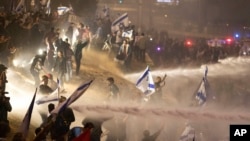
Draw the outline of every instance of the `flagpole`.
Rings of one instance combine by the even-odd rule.
[[[24,117],[21,125],[19,129],[19,130],[23,135],[25,138],[27,137],[29,129],[31,119],[34,106],[36,96],[37,92],[37,87],[36,89],[31,102],[27,111]]]
[[[60,82],[58,78],[57,77],[58,90],[57,94],[58,100],[58,106],[60,103]]]

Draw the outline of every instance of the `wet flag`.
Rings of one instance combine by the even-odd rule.
[[[199,85],[198,89],[195,92],[195,97],[194,95],[197,104],[200,106],[204,106],[211,97],[212,100],[212,95],[214,99],[215,97],[214,98],[213,93],[211,89],[210,85],[207,78],[208,69],[207,65],[206,67],[205,72],[200,84]]]
[[[56,90],[55,90],[50,94],[42,97],[36,101],[37,106],[38,105],[50,102],[58,101],[60,96],[59,97],[60,87],[60,82],[58,78],[57,81],[57,85],[58,85]]]
[[[205,78],[203,78],[199,88],[197,92],[196,97],[195,97],[198,102],[199,105],[201,106],[205,104],[207,99],[206,85],[206,81]]]
[[[82,96],[89,87],[93,81],[94,80],[92,80],[88,82],[79,86],[71,95],[69,98],[55,108],[51,113],[52,114],[58,114],[62,111],[68,107],[69,107],[69,105],[76,101],[78,98]]]
[[[33,98],[27,111],[21,125],[19,129],[19,131],[23,134],[24,138],[26,138],[28,134],[30,123],[31,118],[33,110],[34,105],[37,92],[37,88],[36,88]]]
[[[145,96],[149,96],[153,94],[155,91],[155,87],[154,83],[153,78],[150,71],[148,65],[147,67],[143,73],[139,78],[136,83],[136,87],[142,91],[145,95]]]

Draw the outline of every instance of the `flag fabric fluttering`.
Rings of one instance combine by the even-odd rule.
[[[59,100],[58,95],[58,87],[54,92],[41,98],[36,101],[37,106],[38,105],[50,102],[58,101]]]
[[[76,101],[79,97],[83,95],[84,93],[89,87],[93,81],[92,79],[91,81],[90,81],[87,83],[81,85],[73,92],[69,98],[57,106],[51,113],[52,114],[58,114],[65,109],[71,104]]]
[[[50,94],[42,97],[36,101],[37,106],[38,105],[50,102],[58,101],[60,96],[59,94],[60,92],[60,82],[58,78],[57,81],[57,89],[56,89]]]
[[[154,83],[153,78],[150,71],[148,65],[147,67],[143,73],[139,78],[136,83],[136,87],[140,90],[146,95],[144,96],[149,96],[153,94],[155,91],[155,87]]]
[[[69,7],[61,6],[57,8],[58,15],[63,15],[70,11],[71,9]]]
[[[204,76],[203,77],[197,92],[195,97],[198,102],[199,105],[202,106],[206,103],[207,99],[207,83],[208,85],[207,78],[208,68],[206,67]]]
[[[33,110],[34,105],[37,92],[37,88],[36,88],[33,98],[27,111],[21,125],[19,129],[19,131],[23,134],[24,138],[26,138],[28,134],[30,123],[31,118]]]
[[[195,141],[195,132],[194,128],[189,125],[187,125],[181,135],[179,139],[179,141]]]
[[[16,8],[15,7],[15,12],[20,12],[24,10],[25,8],[25,0],[20,0]]]
[[[129,14],[125,13],[123,14],[117,18],[117,19],[113,21],[111,27],[111,31],[114,32],[118,31],[120,29],[120,25],[121,26],[127,27],[129,24],[129,20],[128,15]]]

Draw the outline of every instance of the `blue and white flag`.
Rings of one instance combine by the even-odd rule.
[[[71,9],[69,7],[61,6],[57,8],[58,15],[63,15],[70,11]]]
[[[51,102],[59,101],[59,97],[60,87],[60,82],[58,78],[57,81],[57,89],[56,89],[50,94],[42,97],[36,101],[37,106],[38,105],[46,103]]]
[[[127,38],[132,39],[133,35],[133,30],[127,30],[129,31],[125,31],[122,33],[122,37],[123,37]]]
[[[58,89],[57,89],[52,93],[43,97],[36,101],[37,106],[38,105],[50,102],[54,102],[59,100],[58,95]]]
[[[203,77],[202,81],[199,87],[195,97],[196,99],[197,101],[198,99],[198,104],[201,106],[205,104],[207,100],[207,82],[208,84],[207,79],[208,68],[206,67],[205,73]]]
[[[79,97],[81,97],[84,93],[89,87],[93,81],[92,79],[90,82],[80,85],[71,95],[69,98],[57,106],[51,113],[52,114],[58,114],[62,111],[68,107],[69,107],[69,105],[76,101]]]
[[[114,32],[118,31],[120,28],[120,26],[127,27],[129,24],[129,20],[128,15],[129,14],[125,13],[124,14],[120,16],[115,20],[113,21],[111,27],[111,31]]]
[[[25,10],[25,0],[19,0],[19,2],[15,10],[15,12],[21,12],[21,11]]]
[[[36,88],[33,98],[27,111],[21,125],[19,129],[19,131],[23,134],[24,138],[26,138],[28,134],[30,123],[31,118],[33,110],[34,105],[37,92],[37,88]]]
[[[189,125],[187,125],[181,135],[179,139],[179,141],[195,141],[195,132],[194,128],[193,128]]]
[[[147,67],[143,73],[139,78],[136,83],[136,87],[142,91],[145,95],[146,96],[152,95],[155,91],[155,87],[154,83],[153,78],[150,71],[148,65]]]

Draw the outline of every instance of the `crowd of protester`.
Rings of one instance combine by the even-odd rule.
[[[200,38],[183,38],[185,37],[174,38],[169,36],[168,33],[163,31],[159,33],[152,31],[147,32],[134,32],[132,39],[128,38],[123,38],[125,41],[125,43],[120,41],[124,41],[117,37],[119,32],[113,36],[113,41],[111,38],[111,43],[113,48],[118,45],[121,46],[120,51],[121,51],[124,44],[129,43],[129,48],[132,48],[125,54],[129,54],[128,57],[125,57],[129,64],[131,63],[131,58],[133,58],[132,60],[136,60],[142,63],[146,63],[147,55],[153,60],[155,66],[164,66],[183,65],[192,63],[198,65],[210,63],[217,63],[219,59],[223,59],[227,57],[234,57],[239,56],[242,48],[242,44],[237,41],[233,41],[229,43],[225,43],[219,46],[211,46],[207,43],[212,39]],[[124,60],[124,57],[119,55],[116,57],[120,60]],[[120,33],[125,31],[121,29]],[[131,29],[125,29],[126,31]],[[120,38],[122,38],[121,33]]]
[[[14,66],[13,62],[16,52],[21,51],[28,50],[36,52],[41,46],[43,50],[42,54],[35,54],[30,67],[30,74],[34,77],[35,87],[39,87],[39,91],[43,94],[53,93],[57,84],[53,79],[53,75],[59,79],[60,90],[64,91],[64,82],[70,81],[74,76],[79,77],[83,50],[86,46],[106,54],[106,48],[111,59],[122,65],[126,71],[133,69],[133,60],[142,63],[147,63],[149,55],[156,66],[178,64],[183,64],[187,62],[194,62],[203,63],[218,62],[218,59],[238,55],[240,47],[235,44],[231,44],[223,47],[209,47],[206,39],[198,39],[191,44],[186,44],[185,40],[176,38],[176,39],[171,38],[166,32],[157,33],[152,31],[146,31],[140,32],[136,31],[136,27],[132,25],[125,27],[121,25],[118,30],[114,31],[110,30],[111,24],[111,20],[107,17],[100,19],[96,19],[95,26],[91,26],[81,23],[63,22],[68,27],[64,29],[60,27],[65,18],[55,13],[49,14],[37,12],[15,13],[10,13],[0,12],[0,63],[4,65],[2,72],[8,68]],[[83,122],[83,127],[75,128],[70,127],[71,123],[75,121],[73,110],[70,108],[65,109],[60,115],[54,115],[50,113],[56,106],[49,103],[48,108],[49,116],[44,118],[43,123],[35,131],[36,136],[34,140],[40,141],[49,139],[58,141],[69,140],[77,141],[79,136],[88,138],[92,141],[100,141],[103,134],[102,127],[104,122],[109,120],[116,121],[117,126],[126,128],[124,124],[126,117],[119,117],[115,116],[96,120],[90,119]],[[5,138],[8,131],[9,133],[9,122],[6,114],[11,111],[12,108],[5,94],[5,83],[4,75],[1,74],[0,118],[1,138]],[[108,141],[124,141],[126,137],[125,132],[111,128],[108,137]],[[115,83],[113,78],[108,78],[109,85],[111,94],[110,99],[115,100],[119,99],[119,89]],[[143,141],[154,141],[160,133],[161,129],[151,136],[148,130],[143,131]],[[157,86],[159,89],[159,95],[161,95],[161,88],[165,85],[164,81],[166,76],[157,78]],[[17,133],[13,138],[13,141],[21,140],[25,140],[21,133]],[[124,36],[123,32],[132,30],[132,36]],[[65,96],[60,98],[60,103],[66,100]],[[73,63],[75,63],[75,74],[73,74]],[[156,100],[161,98],[155,97]],[[46,74],[41,77],[41,74]]]

